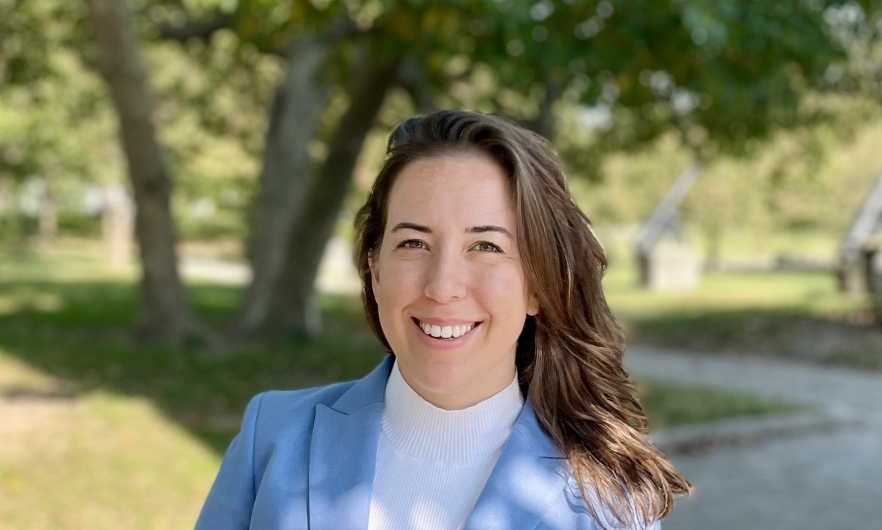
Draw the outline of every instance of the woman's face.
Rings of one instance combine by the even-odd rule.
[[[537,307],[526,287],[518,251],[515,219],[504,170],[494,161],[482,154],[450,154],[413,161],[399,173],[387,201],[387,218],[381,250],[370,260],[373,287],[383,331],[395,355],[403,377],[423,398],[441,408],[462,409],[494,395],[511,383],[515,373],[515,348],[527,314],[536,315]]]

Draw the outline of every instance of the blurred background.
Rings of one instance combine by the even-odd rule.
[[[879,409],[848,408],[859,401],[876,407],[882,361],[882,258],[876,259],[882,217],[882,5],[876,1],[625,0],[0,0],[0,527],[14,529],[189,528],[193,524],[249,397],[263,390],[311,386],[363,376],[385,355],[365,324],[351,254],[354,214],[365,199],[382,160],[389,131],[406,116],[458,107],[501,115],[549,138],[564,161],[572,195],[589,216],[610,260],[605,286],[609,303],[628,330],[640,389],[652,429],[698,489],[667,528],[858,528],[878,520],[879,468],[846,461],[813,477],[818,445],[877,457],[882,440]],[[860,507],[817,502],[799,484],[841,490]],[[762,463],[805,457],[799,476]],[[817,526],[781,523],[782,512],[804,512]],[[852,439],[819,439],[842,426],[844,410]],[[744,484],[728,483],[728,469],[744,470]],[[852,519],[823,519],[842,510]],[[747,525],[743,513],[761,513]]]

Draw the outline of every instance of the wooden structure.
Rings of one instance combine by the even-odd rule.
[[[692,164],[680,174],[666,195],[639,230],[636,239],[635,245],[641,285],[654,290],[665,290],[688,289],[696,286],[700,271],[699,260],[690,247],[683,243],[678,210],[680,205],[697,180],[701,170],[697,164]],[[665,241],[665,236],[673,236],[673,241]]]
[[[882,173],[880,173],[873,187],[856,214],[853,221],[844,234],[839,259],[838,271],[840,288],[843,292],[856,293],[863,293],[871,290],[873,277],[882,273],[882,271],[875,271],[874,262],[880,260],[875,256],[879,250],[879,243],[874,241],[875,237],[882,229]]]

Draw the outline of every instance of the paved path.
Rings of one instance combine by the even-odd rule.
[[[625,364],[633,375],[672,381],[691,382],[810,404],[822,415],[833,421],[817,424],[824,427],[715,449],[704,453],[675,455],[672,459],[677,467],[696,487],[695,495],[679,501],[673,513],[663,523],[665,530],[692,530],[705,529],[728,530],[834,530],[882,528],[882,374],[750,357],[691,355],[650,348],[633,348],[627,353]]]

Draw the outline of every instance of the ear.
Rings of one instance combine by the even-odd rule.
[[[372,286],[375,292],[377,285],[379,282],[379,272],[378,267],[376,261],[374,257],[374,251],[370,251],[368,258],[368,263],[371,274]]]
[[[527,307],[527,314],[530,316],[534,316],[539,313],[539,309],[538,298],[532,293],[529,297]]]

